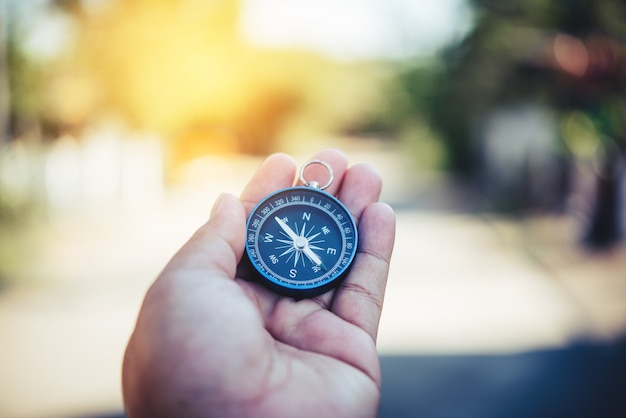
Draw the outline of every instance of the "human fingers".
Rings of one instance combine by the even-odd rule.
[[[248,215],[260,200],[273,192],[293,185],[295,176],[296,166],[295,162],[292,157],[282,153],[269,155],[259,167],[246,186],[241,194],[240,199],[244,206]]]
[[[245,214],[243,205],[234,195],[224,194],[217,199],[211,212],[209,220],[197,230],[191,238],[183,246],[172,259],[164,271],[163,276],[174,270],[183,270],[187,272],[199,271],[222,272],[229,278],[234,278],[237,264],[242,257],[245,243]]]
[[[371,166],[367,164],[358,164],[353,166],[345,173],[341,187],[338,194],[339,200],[348,208],[358,225],[362,213],[365,208],[372,203],[378,201],[382,188],[382,179],[376,170]]]
[[[330,310],[341,318],[357,326],[367,332],[375,342],[382,308],[390,261],[395,239],[395,214],[389,205],[379,202],[367,206],[363,211],[359,225],[359,248],[353,265],[348,275],[335,291]]]
[[[357,164],[348,169],[344,176],[342,184],[338,194],[338,197],[351,213],[358,227],[361,216],[366,207],[378,200],[382,189],[382,181],[380,176],[374,168],[366,164]],[[328,292],[314,298],[317,303],[324,307],[330,307],[335,292]]]
[[[347,156],[340,150],[332,148],[328,148],[318,152],[311,157],[309,161],[318,160],[325,162],[332,168],[333,174],[333,181],[324,191],[335,196],[340,189],[348,164]],[[326,184],[330,178],[327,168],[319,164],[311,164],[306,167],[303,174],[306,181],[317,181],[322,187]],[[298,184],[301,185],[302,183],[299,179]]]

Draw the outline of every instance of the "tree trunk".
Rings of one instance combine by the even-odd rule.
[[[624,181],[621,166],[623,159],[622,153],[617,152],[612,154],[606,155],[601,172],[597,174],[596,185],[596,193],[594,205],[584,239],[585,243],[593,248],[600,249],[607,249],[612,247],[620,241],[621,237],[622,206],[624,203],[625,196],[619,196],[622,192],[621,181]]]
[[[6,6],[4,2],[0,2],[0,146],[4,143],[8,142],[10,113],[10,96],[8,74],[7,51],[8,36],[6,24],[8,20],[6,16]]]

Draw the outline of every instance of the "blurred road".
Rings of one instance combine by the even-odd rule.
[[[439,177],[412,173],[399,152],[355,149],[348,150],[353,162],[370,162],[378,167],[386,181],[384,199],[397,207],[398,220],[397,239],[378,342],[383,359],[411,356],[513,355],[534,350],[559,349],[581,341],[615,342],[626,331],[626,247],[602,254],[587,253],[575,245],[571,219],[543,217],[518,221],[451,210],[453,204],[432,190],[442,190]],[[211,160],[193,181],[166,193],[161,200],[131,206],[117,205],[55,217],[43,231],[37,231],[36,257],[21,270],[21,283],[0,291],[0,416],[10,418],[41,418],[91,416],[121,412],[120,371],[122,354],[146,288],[175,251],[205,219],[216,196],[223,190],[237,194],[259,161],[238,159],[229,161]],[[397,370],[386,360],[384,370]],[[388,374],[389,381],[400,381]]]
[[[382,356],[381,363],[383,375],[382,399],[378,418],[413,418],[417,417],[440,418],[622,418],[626,416],[626,401],[623,395],[623,377],[626,373],[626,338],[609,344],[583,343],[557,349],[540,349],[514,354]]]

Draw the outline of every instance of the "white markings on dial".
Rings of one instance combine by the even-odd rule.
[[[246,242],[246,249],[257,270],[268,280],[293,286],[314,286],[331,281],[343,274],[347,265],[354,257],[357,237],[356,230],[349,214],[340,202],[335,202],[330,196],[322,198],[314,195],[320,192],[311,191],[301,194],[291,194],[289,189],[269,197],[254,210],[248,221],[248,236]]]
[[[303,255],[311,261],[316,266],[326,269],[321,258],[312,249],[317,249],[322,250],[319,247],[310,245],[313,239],[317,237],[320,234],[318,233],[309,237],[306,236],[306,223],[304,223],[298,234],[296,224],[296,232],[285,222],[280,217],[274,217],[275,220],[289,240],[279,239],[277,240],[286,245],[279,248],[287,248],[281,255],[282,256],[289,254],[287,261],[289,261],[293,256],[294,262],[293,266],[296,267],[301,258],[304,266],[304,259]],[[304,212],[303,219],[310,219],[310,213]],[[313,232],[314,226],[309,230],[309,234]]]

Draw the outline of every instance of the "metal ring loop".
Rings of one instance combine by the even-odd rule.
[[[323,190],[329,187],[332,183],[334,179],[334,176],[332,168],[329,164],[321,160],[311,160],[303,165],[300,170],[299,176],[300,180],[305,186],[309,186],[317,188]],[[319,186],[319,183],[314,181],[308,182],[304,177],[304,170],[309,166],[315,164],[319,164],[325,167],[328,171],[329,175],[329,179],[327,183],[323,186]]]

